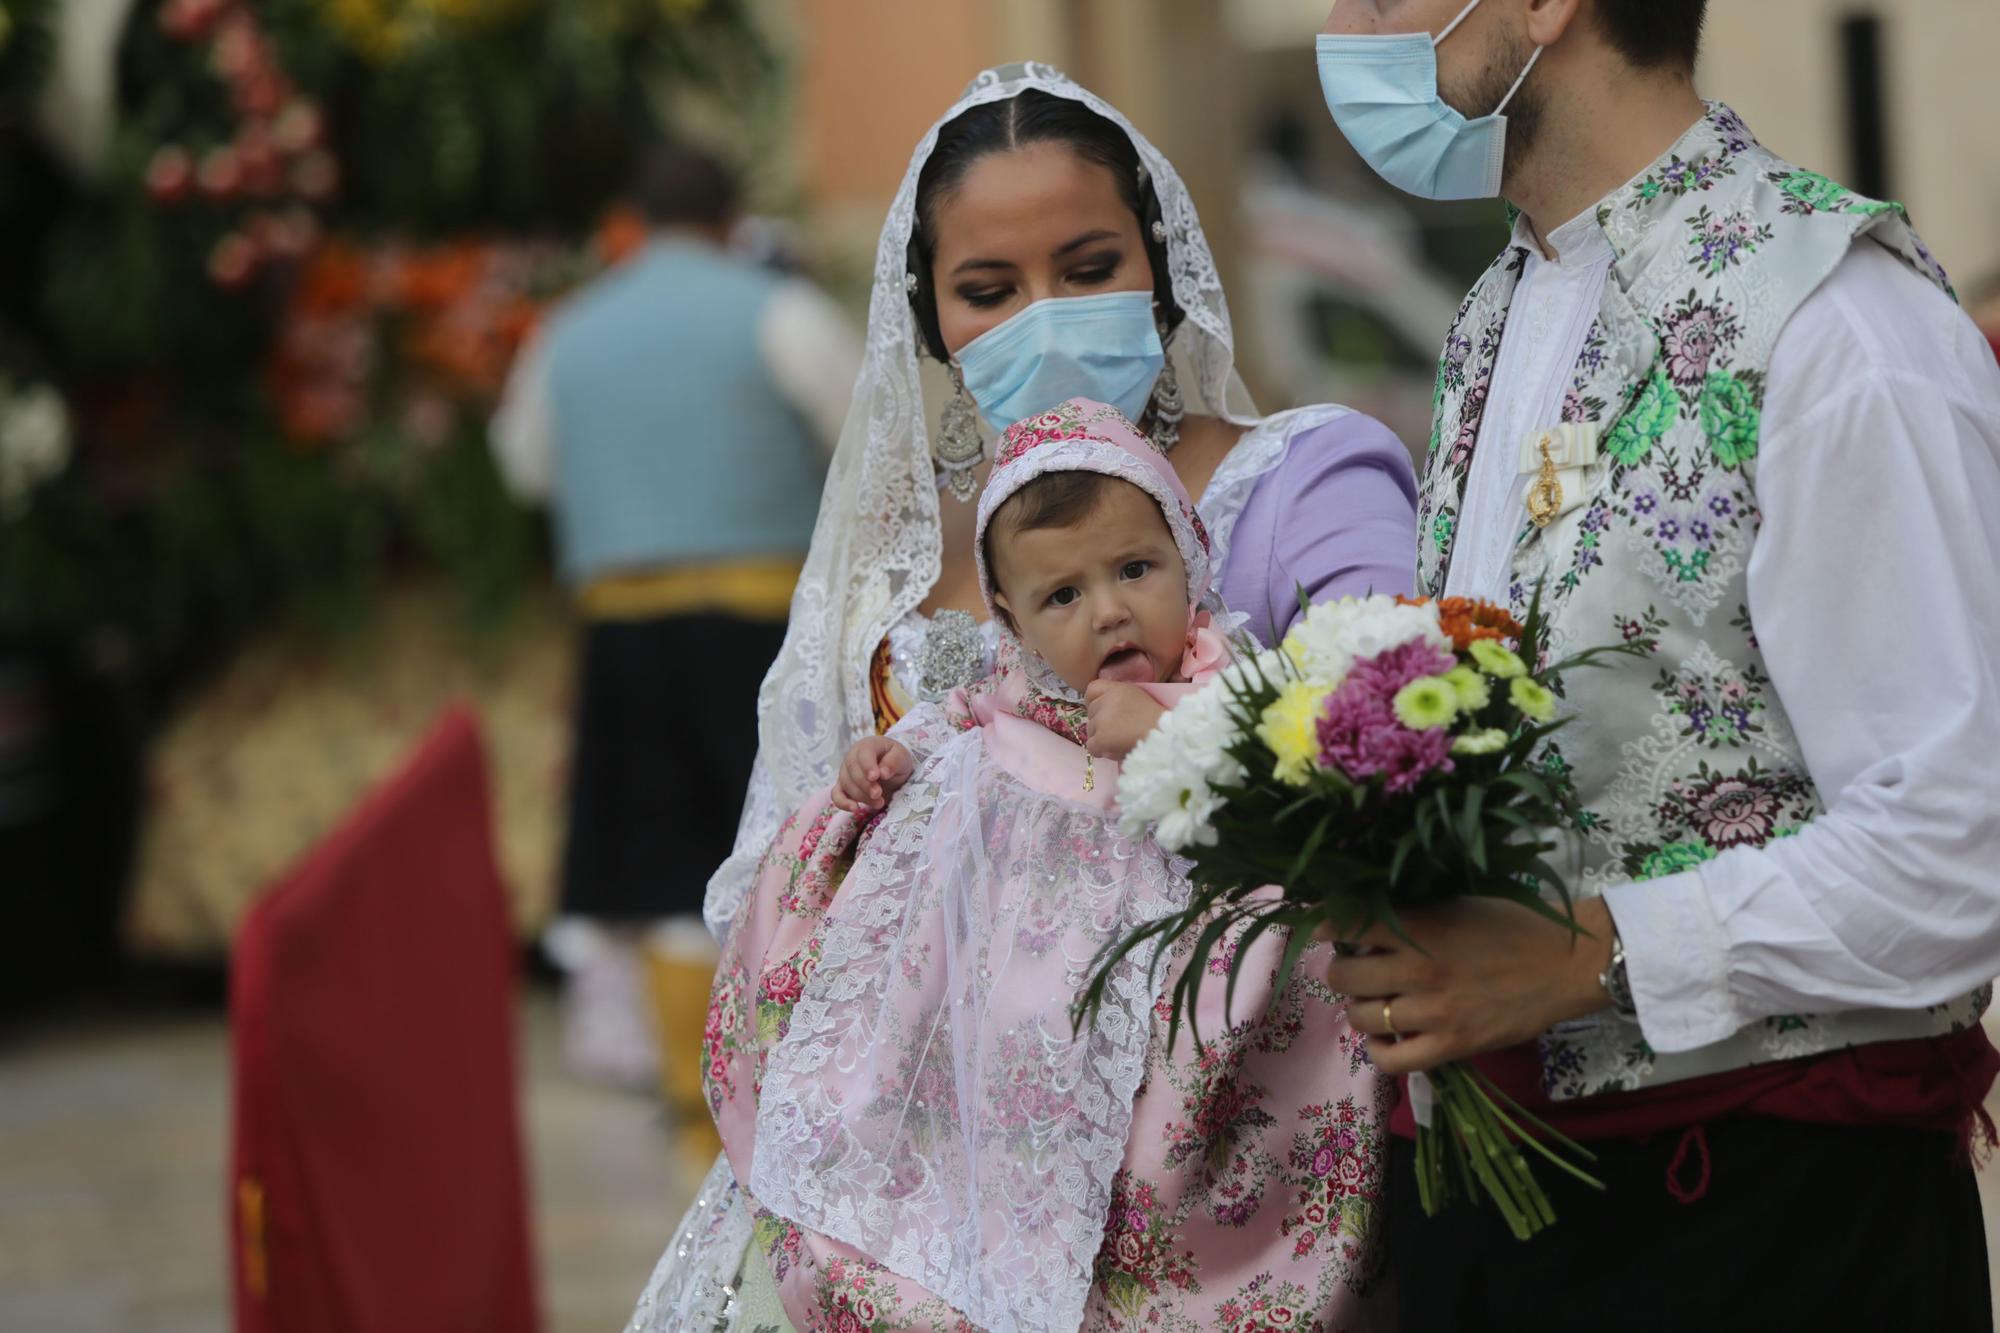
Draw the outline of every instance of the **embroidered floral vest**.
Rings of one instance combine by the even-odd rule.
[[[1518,614],[1541,583],[1550,617],[1551,653],[1620,639],[1644,643],[1647,655],[1569,674],[1566,702],[1579,716],[1545,760],[1571,777],[1581,810],[1568,868],[1582,894],[1691,868],[1725,850],[1790,835],[1823,809],[1760,653],[1748,608],[1746,568],[1759,523],[1755,478],[1767,368],[1780,330],[1862,236],[1895,252],[1926,278],[1951,289],[1898,205],[1869,200],[1769,154],[1729,108],[1716,104],[1649,172],[1605,199],[1596,216],[1617,257],[1562,408],[1562,421],[1599,427],[1598,461],[1569,477],[1557,517],[1539,530],[1520,513],[1510,592]],[[1629,1089],[1862,1043],[1943,1034],[1978,1020],[1983,995],[1919,1011],[1863,1011],[1766,1019],[1713,1046],[1668,1056],[1650,1051],[1638,1027],[1606,1013],[1560,1027],[1543,1037],[1545,1081],[1558,1099]],[[1442,594],[1474,446],[1517,451],[1521,441],[1478,438],[1491,378],[1526,252],[1513,246],[1485,273],[1459,310],[1440,362],[1431,446],[1420,498],[1420,584]]]

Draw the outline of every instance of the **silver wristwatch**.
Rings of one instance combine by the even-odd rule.
[[[1637,1021],[1637,1009],[1628,974],[1625,949],[1621,938],[1614,925],[1612,937],[1612,951],[1609,965],[1605,971],[1599,974],[1598,982],[1610,999],[1610,1007],[1619,1017],[1629,1021]]]

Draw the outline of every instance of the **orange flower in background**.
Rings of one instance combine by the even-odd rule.
[[[650,233],[644,220],[637,210],[629,206],[618,206],[608,212],[599,225],[594,240],[594,245],[601,263],[608,267],[624,262],[645,245]]]
[[[339,240],[328,240],[316,247],[303,265],[292,298],[294,307],[300,312],[316,315],[333,315],[347,312],[370,302],[372,266],[370,258],[351,245]]]
[[[369,244],[329,237],[316,243],[302,262],[266,368],[266,381],[287,434],[300,444],[320,444],[351,437],[368,424],[383,399],[421,400],[426,410],[401,414],[402,429],[413,438],[438,432],[409,429],[412,421],[435,423],[439,404],[479,416],[497,402],[514,357],[540,321],[550,300],[577,281],[576,252],[547,241],[454,240],[417,247],[393,240]],[[592,238],[590,255],[603,253],[606,232]]]
[[[454,389],[480,396],[496,395],[502,385],[512,350],[500,333],[481,318],[458,317],[456,312],[449,316],[417,320],[410,328],[401,343],[402,356],[412,365],[430,371]]]
[[[461,301],[485,276],[492,247],[482,242],[467,241],[436,246],[410,254],[403,259],[391,288],[393,303],[417,309],[448,307]]]
[[[1463,652],[1475,640],[1512,641],[1518,643],[1525,629],[1505,609],[1487,601],[1463,597],[1446,597],[1436,602],[1441,627],[1452,640],[1456,651]],[[1416,606],[1430,605],[1433,599],[1397,597],[1398,604]]]
[[[493,327],[505,347],[509,361],[539,324],[543,311],[542,303],[519,296],[504,300],[493,315]]]

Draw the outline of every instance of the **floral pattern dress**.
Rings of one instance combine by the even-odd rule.
[[[1229,1014],[1222,984],[1204,986],[1195,1022],[1203,1042],[1170,1031],[1168,1002],[1176,959],[1151,991],[1150,1034],[1141,1045],[1128,1134],[1097,1229],[1081,1328],[1095,1330],[1314,1330],[1318,1333],[1386,1327],[1391,1313],[1381,1277],[1384,1130],[1394,1088],[1368,1065],[1364,1040],[1346,1021],[1344,1004],[1323,985],[1324,957],[1309,951],[1282,994],[1270,993],[1285,942],[1268,935],[1251,945],[1269,964],[1246,970]],[[783,1044],[825,948],[829,913],[837,913],[851,870],[890,821],[888,814],[859,819],[818,798],[793,813],[771,845],[717,976],[705,1035],[708,1093],[753,1220],[751,1241],[796,1328],[844,1333],[962,1333],[978,1326],[906,1273],[910,1268],[779,1217],[750,1197],[751,1147],[741,1141],[745,1122],[753,1123],[773,1051]],[[899,729],[923,763],[950,736],[976,727],[973,697],[961,691],[942,708],[920,710]],[[1013,696],[1006,709],[1070,739],[1081,733],[1074,707],[1029,690]],[[1016,1089],[1018,1152],[1033,1152],[1048,1089],[1025,1077]],[[936,960],[921,953],[900,960],[915,988]],[[1207,965],[1225,975],[1232,952],[1224,948]],[[1039,924],[1031,910],[1018,928],[1031,936]]]

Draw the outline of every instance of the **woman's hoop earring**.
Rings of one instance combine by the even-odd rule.
[[[953,395],[942,410],[932,452],[940,490],[948,489],[959,503],[969,502],[978,490],[974,471],[985,458],[985,447],[979,431],[977,413],[956,363],[948,363],[948,371],[953,387]]]

